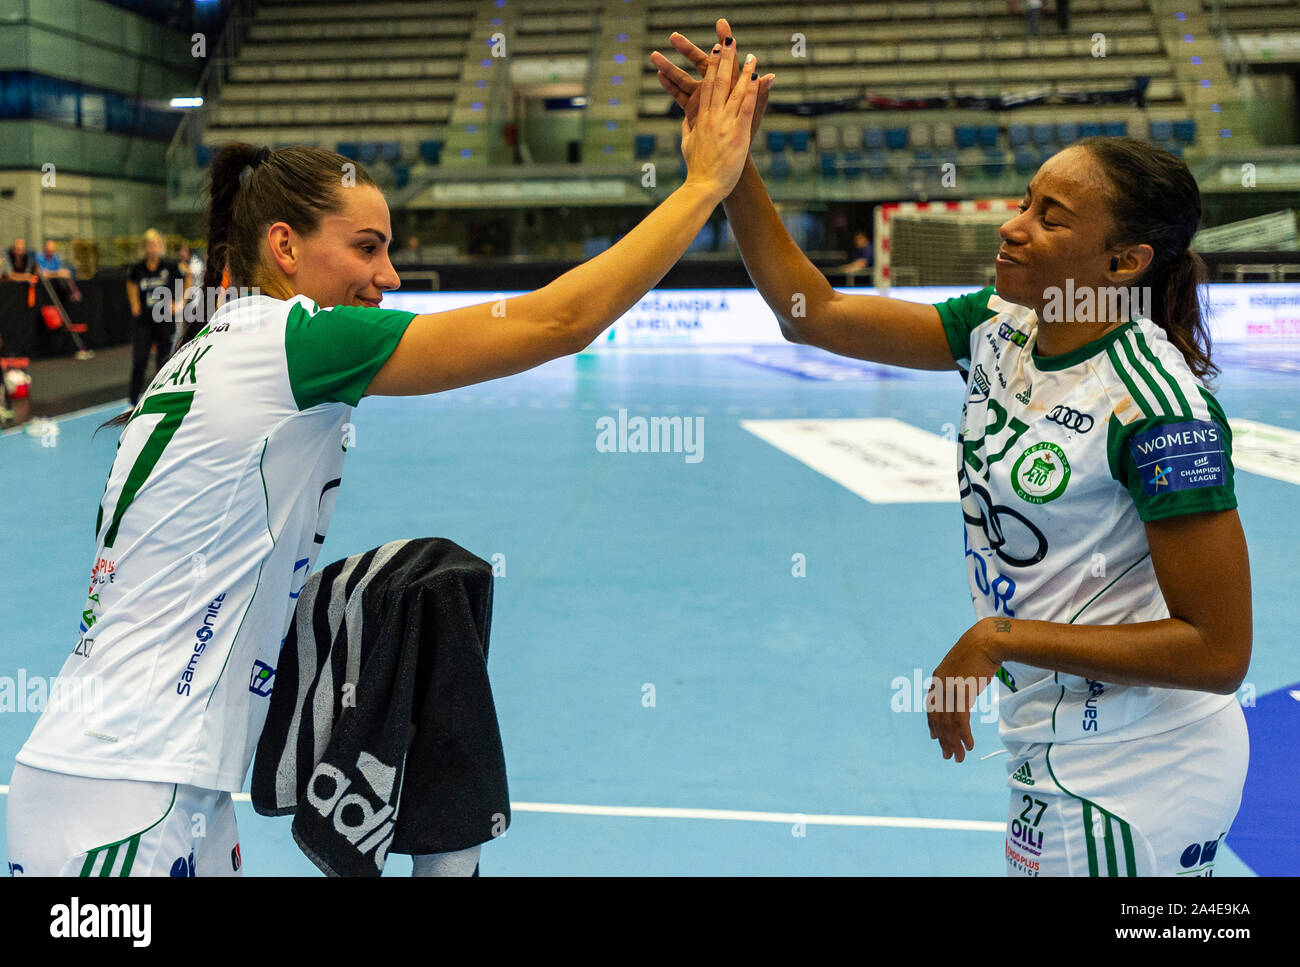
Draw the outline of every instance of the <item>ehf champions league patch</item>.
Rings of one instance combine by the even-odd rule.
[[[1142,479],[1143,493],[1149,496],[1195,488],[1221,486],[1227,483],[1223,428],[1210,421],[1185,421],[1161,425],[1135,435],[1131,443],[1131,452]]]

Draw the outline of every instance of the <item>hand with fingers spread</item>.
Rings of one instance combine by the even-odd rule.
[[[693,78],[685,71],[675,65],[657,49],[651,56],[651,60],[658,70],[658,78],[661,84],[686,112],[685,127],[689,128],[694,125],[699,106],[701,81]],[[706,74],[710,60],[710,54],[700,49],[679,33],[674,32],[669,38],[673,46],[693,64],[702,77]],[[750,144],[757,135],[775,77],[773,73],[758,78],[758,96],[751,123]],[[716,25],[719,47],[735,49],[734,37],[726,20],[719,20]]]
[[[682,130],[682,150],[687,166],[687,183],[695,183],[717,192],[719,201],[730,193],[741,175],[749,149],[751,125],[758,97],[759,81],[755,72],[756,60],[752,54],[747,57],[741,70],[736,67],[737,52],[734,44],[719,43],[707,57],[705,74],[696,91],[697,107],[693,121],[684,120]]]

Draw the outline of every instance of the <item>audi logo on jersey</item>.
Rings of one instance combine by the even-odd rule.
[[[1081,433],[1089,432],[1094,427],[1094,418],[1089,414],[1080,412],[1071,408],[1058,405],[1053,408],[1046,418],[1050,421],[1054,422],[1068,429]]]

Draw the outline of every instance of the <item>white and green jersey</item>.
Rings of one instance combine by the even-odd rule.
[[[168,782],[226,791],[240,790],[266,715],[280,650],[297,599],[325,538],[351,434],[350,411],[394,349],[414,314],[363,307],[320,308],[302,295],[286,302],[258,294],[224,304],[196,338],[180,348],[155,377],[122,431],[96,521],[97,550],[75,647],[60,674],[59,693],[79,700],[51,701],[16,759],[25,765],[80,776]]]
[[[1126,624],[1170,617],[1150,557],[1143,523],[1182,514],[1235,508],[1230,430],[1217,400],[1194,378],[1181,353],[1152,320],[1132,319],[1098,339],[1063,355],[1036,355],[1037,317],[1033,310],[1002,300],[991,287],[937,305],[953,357],[968,376],[958,460],[969,581],[977,615],[1096,625]],[[1000,671],[1000,732],[1009,751],[1036,742],[1113,742],[1160,733],[1214,713],[1235,699],[1191,690],[1119,685],[1009,662]]]

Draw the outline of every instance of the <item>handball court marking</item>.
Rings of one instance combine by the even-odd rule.
[[[871,827],[993,832],[1006,833],[1005,822],[913,817],[835,815],[666,807],[615,806],[534,802],[511,802],[511,810],[522,812],[623,817],[695,819],[857,827]],[[251,803],[251,794],[242,792],[231,794],[234,802]],[[0,795],[8,795],[8,785],[0,785]]]

